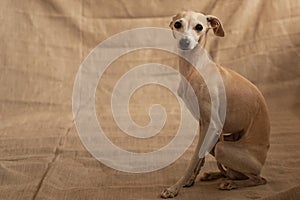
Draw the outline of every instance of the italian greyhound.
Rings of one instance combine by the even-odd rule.
[[[222,78],[226,93],[226,98],[227,104],[225,121],[221,131],[221,136],[210,153],[214,156],[217,161],[219,172],[204,173],[200,180],[205,181],[214,180],[220,178],[224,178],[220,184],[218,189],[225,190],[229,190],[244,187],[261,185],[266,184],[267,180],[260,176],[261,170],[265,162],[269,145],[270,125],[268,111],[266,103],[260,91],[249,81],[237,73],[229,69],[215,64]],[[180,58],[179,65],[179,70],[192,87],[198,99],[200,112],[199,125],[199,137],[194,154],[188,168],[181,179],[176,183],[170,187],[163,190],[161,194],[161,198],[174,198],[182,187],[189,187],[193,185],[198,174],[204,163],[204,158],[199,157],[199,150],[203,141],[204,135],[208,128],[210,122],[211,102],[208,90],[203,80],[196,69],[189,63]],[[185,11],[174,16],[170,24],[174,37],[178,43],[178,47],[181,52],[200,58],[202,53],[204,53],[203,48],[199,48],[205,41],[208,32],[211,28],[216,36],[224,37],[225,33],[221,21],[215,16],[189,11]],[[178,91],[179,95],[184,92],[179,87]],[[204,68],[209,68],[211,65],[205,65]]]

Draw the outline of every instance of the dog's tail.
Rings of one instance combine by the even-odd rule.
[[[217,162],[217,166],[218,168],[225,177],[227,173],[227,172],[223,167],[221,163]],[[221,141],[225,141],[224,137],[224,133],[222,131],[219,139]]]
[[[217,162],[218,169],[219,169],[224,176],[226,176],[227,172],[223,167],[221,163]]]

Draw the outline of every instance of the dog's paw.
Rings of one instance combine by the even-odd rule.
[[[161,194],[161,198],[167,199],[168,198],[173,198],[177,196],[178,192],[178,190],[173,188],[166,188],[166,190],[165,188]]]
[[[226,180],[227,181],[223,181],[219,186],[219,189],[222,190],[230,190],[238,188],[238,187],[234,181],[230,181]]]

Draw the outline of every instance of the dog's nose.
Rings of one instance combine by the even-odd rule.
[[[179,42],[180,48],[183,49],[188,49],[188,48],[190,44],[190,40],[186,38],[182,38]]]

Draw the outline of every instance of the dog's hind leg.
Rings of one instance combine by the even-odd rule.
[[[249,178],[245,180],[231,181],[233,180],[227,180],[221,183],[219,189],[225,190],[229,190],[242,187],[261,185],[266,183],[266,180],[260,176],[261,169],[264,163],[258,160],[256,154],[258,153],[262,154],[266,154],[268,147],[263,145],[249,145],[239,142],[228,142],[224,141],[220,142],[216,145],[215,152],[215,156],[218,162],[222,163],[224,165],[229,168],[234,172],[236,172],[240,175],[244,175]]]
[[[235,189],[243,187],[248,187],[252,186],[263,185],[267,183],[267,180],[262,177],[261,177],[258,175],[254,175],[248,174],[248,179],[246,180],[226,180],[221,183],[219,187],[220,190],[228,190]]]
[[[217,179],[227,177],[221,172],[211,172],[207,173],[204,173],[202,177],[199,179],[202,181],[208,181],[215,180]]]
[[[208,181],[215,180],[217,179],[226,177],[226,175],[227,171],[225,171],[222,165],[218,162],[217,161],[217,165],[220,171],[218,172],[212,172],[204,173],[202,177],[199,179],[202,181]]]

